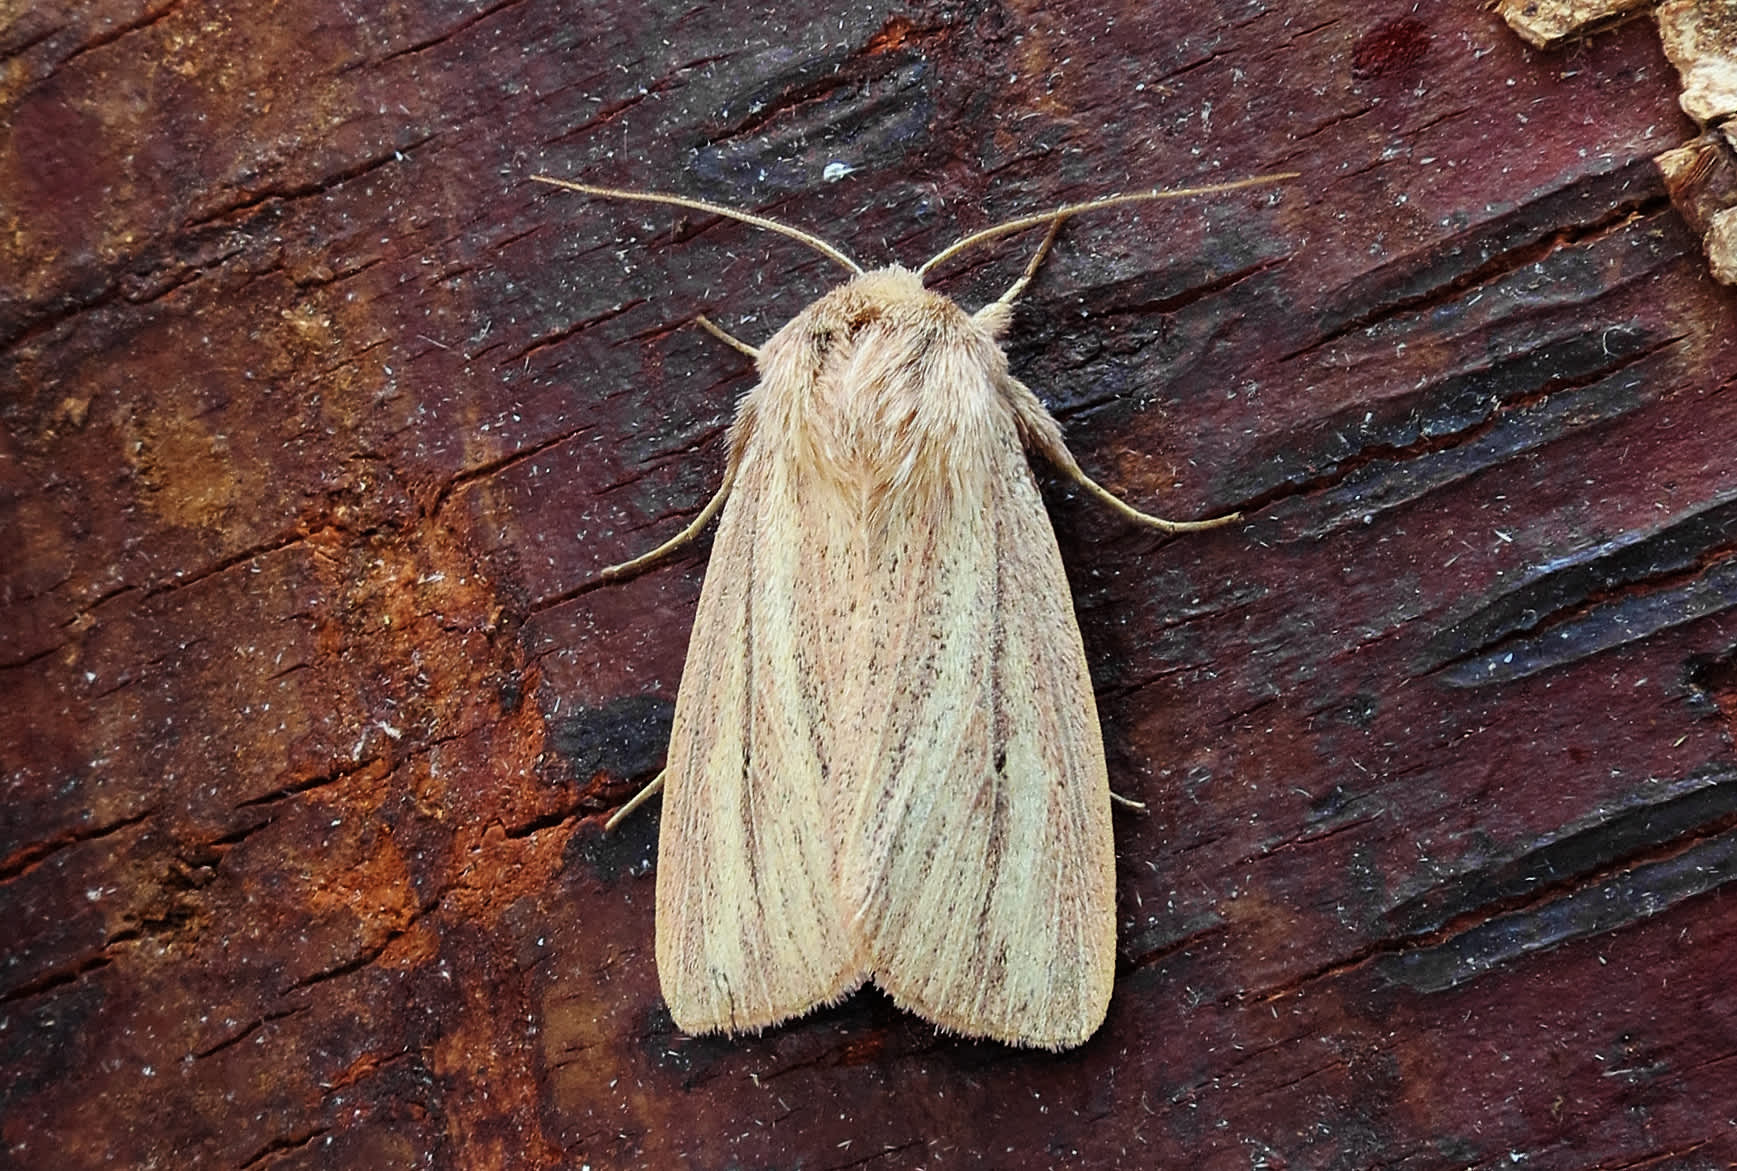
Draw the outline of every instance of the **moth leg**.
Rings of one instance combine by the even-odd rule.
[[[1013,303],[1026,290],[1039,267],[1050,251],[1067,216],[1058,214],[1051,222],[1043,240],[1020,276],[992,305],[1010,308]]]
[[[1128,520],[1169,533],[1195,531],[1219,527],[1242,519],[1241,511],[1200,521],[1173,521],[1151,515],[1134,508],[1094,481],[1083,471],[1061,440],[1059,431],[1052,419],[1037,406],[1033,397],[1031,407],[1016,401],[1015,409],[1029,412],[1026,434],[1029,442],[1040,450],[1065,474],[1092,495]],[[1030,392],[1020,385],[1019,390],[1029,397]]]
[[[661,772],[605,822],[604,831],[611,832],[627,817],[653,796],[660,792],[664,784],[665,772]]]
[[[1148,514],[1131,506],[1090,478],[1069,455],[1065,462],[1057,461],[1061,470],[1093,496],[1130,521],[1168,533],[1198,531],[1224,526],[1242,518],[1241,511],[1199,521],[1173,521]]]
[[[717,339],[749,357],[757,361],[761,355],[759,349],[735,337],[712,322],[705,315],[698,315],[695,319],[696,324]]]
[[[1028,448],[1038,450],[1061,471],[1092,495],[1128,520],[1169,533],[1194,531],[1218,527],[1242,519],[1240,512],[1198,521],[1173,521],[1151,515],[1134,508],[1091,479],[1080,467],[1063,440],[1059,425],[1025,385],[1008,376],[1000,388],[1014,412],[1021,436]]]
[[[611,582],[636,574],[688,542],[706,527],[722,508],[734,483],[735,469],[733,463],[726,471],[724,482],[695,519],[678,534],[649,552],[622,563],[605,568],[599,574],[600,581]]]
[[[1143,813],[1147,812],[1148,807],[1145,803],[1125,797],[1111,790],[1110,795],[1112,801],[1134,812]]]

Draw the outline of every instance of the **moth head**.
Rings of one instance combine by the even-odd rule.
[[[790,327],[793,335],[805,339],[801,344],[817,352],[827,352],[840,345],[854,349],[876,332],[916,331],[918,335],[927,335],[937,328],[950,331],[969,327],[970,317],[945,296],[925,287],[915,272],[896,264],[860,273],[814,302]]]

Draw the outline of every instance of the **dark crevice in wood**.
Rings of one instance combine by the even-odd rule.
[[[295,980],[284,989],[284,994],[298,992],[358,972],[376,962],[394,944],[411,932],[421,920],[438,909],[449,893],[464,886],[463,881],[454,881],[441,886],[411,912],[400,925],[389,930],[378,944],[364,948],[354,956],[331,967]]]
[[[67,848],[86,842],[97,841],[143,823],[158,811],[153,806],[137,814],[95,827],[69,831],[50,839],[29,844],[18,849],[0,863],[0,883],[8,882],[26,873],[47,858]]]
[[[1148,88],[1163,87],[1174,81],[1228,57],[1237,61],[1246,50],[1234,35],[1274,16],[1274,10],[1261,6],[1254,6],[1254,15],[1244,20],[1225,23],[1223,40],[1229,45],[1226,49],[1211,52],[1186,63],[1147,83]],[[1332,17],[1293,33],[1283,41],[1269,47],[1268,51],[1276,52],[1289,45],[1339,24],[1340,18]]]
[[[204,567],[165,583],[148,589],[141,599],[143,603],[159,597],[196,586],[213,577],[307,541],[313,535],[311,531],[297,530],[284,533],[232,554]]]
[[[1378,107],[1372,102],[1348,110],[1340,111],[1292,137],[1292,143],[1304,143],[1328,130],[1337,128],[1348,122],[1354,121],[1366,115]],[[1281,170],[1292,164],[1300,157],[1307,157],[1307,152],[1298,151],[1281,156],[1274,165]],[[1355,175],[1339,176],[1340,182]]]
[[[456,38],[499,13],[522,4],[525,0],[500,0],[497,3],[469,11],[451,27],[442,30],[436,34],[389,52],[378,58],[351,62],[336,72],[340,76],[357,69],[374,69],[404,57],[417,54]]]
[[[236,808],[244,810],[281,802],[291,797],[334,785],[353,777],[375,765],[382,758],[374,756],[356,762],[353,767],[307,778],[303,780],[284,785],[267,793],[238,802]]]
[[[115,958],[105,949],[74,964],[45,973],[14,988],[0,993],[0,1004],[12,1003],[42,994],[75,982],[92,973],[110,965]],[[124,933],[110,942],[126,942],[130,935]]]
[[[350,267],[333,270],[328,274],[289,277],[290,284],[298,290],[305,291],[334,287],[376,267],[384,262],[384,256],[377,255],[366,258]],[[356,359],[385,342],[377,342],[371,345],[360,346],[349,352],[346,361],[339,368],[353,364]]]
[[[17,671],[27,671],[34,666],[40,664],[62,652],[67,644],[63,641],[48,645],[37,651],[29,653],[17,659],[0,661],[0,672]],[[20,599],[22,601],[35,599]]]
[[[1737,605],[1737,497],[1712,501],[1654,530],[1632,533],[1568,555],[1489,598],[1429,637],[1419,661],[1419,674],[1441,673],[1448,682],[1465,687],[1505,684]]]
[[[1521,866],[1485,889],[1469,878],[1462,880],[1463,897],[1432,912],[1414,911],[1408,931],[1401,915],[1400,934],[1373,937],[1369,945],[1270,987],[1236,994],[1235,999],[1269,1000],[1296,994],[1306,986],[1375,964],[1383,979],[1427,994],[1457,987],[1534,952],[1628,927],[1737,879],[1737,777],[1721,776],[1711,803],[1718,815],[1696,820],[1693,801],[1686,805],[1690,815],[1673,819],[1668,808],[1659,809],[1659,824],[1623,817],[1564,842],[1561,849],[1538,851]],[[1566,875],[1550,868],[1556,864],[1577,864],[1584,868]]]
[[[697,559],[703,563],[710,555],[709,530],[695,537],[692,543],[651,565],[627,579],[593,576],[564,591],[539,599],[528,608],[527,615],[534,616],[565,605],[582,596],[608,585],[621,585],[644,574],[677,566],[690,565]],[[616,530],[621,533],[635,534],[663,527],[672,519],[691,518],[701,512],[714,489],[708,489],[704,498],[693,507],[647,517]],[[691,456],[682,451],[639,466],[637,474],[598,489],[600,495],[635,483],[657,467],[673,459],[685,460]]]
[[[892,39],[884,35],[890,24],[861,47],[841,47],[821,56],[800,58],[784,72],[772,75],[740,100],[745,112],[735,117],[728,108],[720,112],[725,126],[702,141],[708,147],[738,140],[750,139],[781,123],[795,121],[799,110],[823,101],[840,91],[869,86],[892,79],[902,68],[924,58],[904,47],[909,43],[928,44],[952,35],[949,24],[923,28],[907,23],[902,35]],[[869,101],[851,112],[858,117],[872,117],[874,103]]]
[[[270,203],[287,202],[326,195],[338,187],[394,163],[437,137],[434,132],[414,136],[403,142],[302,183],[267,186],[241,194],[212,208],[183,224],[182,231],[199,229],[255,211]]]
[[[114,43],[135,32],[149,28],[172,14],[181,7],[181,0],[171,0],[154,9],[147,4],[144,12],[130,21],[121,21],[109,29],[95,35],[66,55],[57,65],[56,72],[85,54],[102,48]]]
[[[707,459],[709,451],[728,430],[728,423],[706,429],[698,435],[682,438],[680,447],[653,456],[635,464],[620,478],[601,485],[597,489],[599,495],[608,495],[643,482],[662,469],[672,464],[683,466]],[[700,507],[684,508],[677,507],[665,513],[639,518],[630,531],[637,531],[655,527],[675,517],[690,517],[699,511]]]
[[[552,347],[558,346],[581,333],[649,303],[648,298],[631,299],[592,317],[578,320],[556,331],[533,339],[521,347],[505,355],[495,363],[498,368],[506,368]],[[492,350],[506,344],[504,340],[479,349],[471,356],[471,360],[478,360]]]
[[[1222,293],[1251,278],[1289,263],[1293,259],[1289,253],[1263,259],[1238,269],[1215,276],[1165,297],[1129,304],[1107,306],[1094,315],[1099,318],[1111,318],[1124,315],[1141,317],[1176,313],[1212,296]],[[1069,413],[1076,413],[1090,409],[1100,403],[1083,400],[1070,406]]]
[[[1439,670],[1440,678],[1454,686],[1469,688],[1498,686],[1552,670],[1649,638],[1661,632],[1737,608],[1737,553],[1725,552],[1704,568],[1651,583],[1625,597],[1604,598],[1562,616],[1556,616],[1537,634],[1518,636],[1476,656],[1448,664]]]
[[[1331,839],[1346,832],[1366,826],[1388,815],[1388,810],[1383,808],[1365,816],[1354,817],[1303,833],[1283,838],[1265,845],[1247,857],[1249,861],[1260,861],[1284,851],[1317,843]]]
[[[328,1096],[366,1078],[374,1077],[412,1060],[415,1055],[407,1050],[391,1054],[364,1053],[329,1082],[322,1082],[320,1088]]]
[[[1422,253],[1403,256],[1364,277],[1341,297],[1342,308],[1328,308],[1321,317],[1322,331],[1306,343],[1279,356],[1283,363],[1324,347],[1354,331],[1370,328],[1394,317],[1448,303],[1469,290],[1539,262],[1558,250],[1584,244],[1633,220],[1667,214],[1672,204],[1650,162],[1637,161],[1610,173],[1580,181],[1517,208],[1513,212],[1438,243]],[[1551,215],[1558,210],[1566,217],[1576,211],[1597,212],[1580,222]],[[1626,194],[1630,187],[1638,187],[1639,195]]]
[[[509,840],[517,840],[531,837],[552,828],[569,827],[575,824],[579,815],[579,808],[575,806],[550,812],[511,826],[503,826],[503,836]]]
[[[1124,934],[1121,952],[1122,962],[1118,964],[1118,977],[1161,963],[1171,956],[1200,944],[1207,940],[1222,936],[1229,931],[1229,925],[1216,914],[1206,913],[1195,917],[1178,935],[1173,927],[1156,926],[1129,936]]]
[[[192,1050],[193,1059],[203,1059],[233,1047],[245,1040],[266,1025],[276,1021],[292,1017],[307,1011],[309,1006],[305,1004],[283,1010],[266,1014],[248,1023],[235,1033],[204,1048]]]
[[[594,428],[589,425],[581,425],[541,440],[529,446],[508,451],[495,459],[465,470],[447,480],[440,488],[427,510],[428,519],[436,521],[452,496],[467,485],[482,479],[486,479],[534,458],[549,450],[591,433]]]
[[[1435,885],[1392,906],[1383,917],[1406,935],[1439,931],[1470,915],[1488,916],[1489,911],[1524,906],[1556,892],[1571,892],[1590,876],[1612,873],[1681,850],[1685,845],[1710,840],[1737,826],[1737,771],[1713,771],[1694,779],[1692,790],[1659,802],[1612,812],[1595,823],[1506,859],[1493,859],[1486,865]]]
[[[826,1171],[848,1171],[848,1169],[867,1166],[877,1161],[895,1156],[904,1152],[920,1148],[926,1149],[929,1141],[920,1137],[899,1144],[884,1145],[879,1149],[869,1154],[843,1162],[824,1165]]]
[[[1628,413],[1642,401],[1647,383],[1634,368],[1682,341],[1682,336],[1648,337],[1619,333],[1620,348],[1610,348],[1611,329],[1573,337],[1560,344],[1516,354],[1488,368],[1456,374],[1406,401],[1412,407],[1402,419],[1347,423],[1331,431],[1345,454],[1321,453],[1308,461],[1325,466],[1309,475],[1291,474],[1269,487],[1239,494],[1234,505],[1246,514],[1258,513],[1288,498],[1320,497],[1344,488],[1350,497],[1327,515],[1285,536],[1295,540],[1314,539],[1363,517],[1412,502],[1429,491],[1588,424],[1584,416],[1590,407],[1596,421]],[[1466,465],[1446,464],[1429,475],[1419,470],[1422,460],[1461,452]],[[1368,411],[1359,406],[1350,412],[1360,418]]]
[[[93,287],[52,297],[42,303],[15,305],[11,311],[17,315],[0,316],[0,355],[53,332],[59,327],[85,315],[94,313],[126,300],[116,277],[112,276]]]
[[[1685,1161],[1687,1157],[1709,1145],[1712,1139],[1704,1139],[1684,1146],[1675,1146],[1670,1149],[1652,1152],[1635,1159],[1619,1163],[1604,1163],[1599,1171],[1643,1171],[1643,1169],[1670,1166],[1689,1166]]]
[[[1347,1073],[1351,1068],[1351,1062],[1343,1060],[1336,1060],[1321,1066],[1313,1067],[1285,1080],[1263,1088],[1263,1093],[1270,1094],[1291,1088],[1328,1072]]]
[[[48,24],[34,30],[25,31],[23,27],[28,23],[24,20],[19,20],[12,25],[9,31],[18,32],[18,39],[0,44],[0,62],[9,63],[22,57],[30,50],[66,32],[68,26],[64,24]],[[34,15],[43,16],[48,15],[39,8]]]
[[[296,980],[285,988],[285,994],[295,992],[360,971],[377,961],[392,944],[402,937],[405,929],[390,931],[379,944],[365,949],[346,961]]]
[[[342,360],[329,366],[317,367],[310,371],[310,383],[316,385],[324,382],[343,372],[360,370],[360,360],[376,350],[390,344],[390,339],[382,338],[375,341],[359,345],[355,349],[348,351]]]
[[[149,679],[162,677],[166,668],[182,661],[187,652],[206,643],[207,639],[195,637],[180,643],[164,653],[141,661],[111,683],[92,691],[89,696],[93,702],[103,700],[136,686]]]
[[[230,831],[210,840],[209,846],[220,851],[226,850],[240,844],[259,831],[272,824],[276,818],[269,816],[245,823]]]
[[[637,92],[619,100],[605,104],[591,117],[563,131],[546,142],[546,148],[554,148],[582,137],[598,127],[608,125],[627,112],[675,87],[676,83],[673,77],[662,77],[644,86]]]
[[[330,1133],[330,1126],[318,1126],[287,1136],[274,1139],[239,1164],[241,1171],[257,1166],[273,1157],[304,1148],[321,1137]]]
[[[269,203],[321,196],[348,181],[365,176],[433,140],[436,134],[428,133],[304,183],[269,187],[229,200],[182,223],[179,228],[155,242],[152,255],[165,259],[150,260],[138,253],[123,258],[84,289],[57,294],[35,304],[16,306],[16,320],[0,319],[0,354],[79,317],[122,303],[141,305],[160,299],[238,255],[242,250],[235,245],[192,261],[182,259],[187,237],[196,237],[241,213],[255,212]]]

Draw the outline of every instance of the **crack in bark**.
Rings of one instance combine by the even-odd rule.
[[[524,0],[501,0],[495,4],[480,9],[466,16],[451,27],[403,48],[391,51],[378,58],[366,59],[348,64],[338,71],[338,77],[361,68],[375,69],[403,57],[416,54],[455,38],[488,19],[510,8],[518,6]]]
[[[593,431],[591,425],[581,425],[539,441],[527,447],[512,450],[496,458],[455,474],[441,486],[427,512],[427,520],[435,521],[452,496],[461,489],[476,481],[496,475],[534,458],[553,448],[572,441]]]
[[[1380,963],[1385,979],[1425,994],[1449,990],[1528,956],[1579,940],[1627,928],[1737,879],[1737,817],[1651,848],[1605,861],[1595,869],[1463,912],[1436,929],[1376,938],[1346,956],[1324,963],[1271,987],[1238,991],[1225,999],[1267,1002],[1301,992],[1304,987]]]
[[[1708,502],[1652,531],[1624,533],[1615,539],[1556,560],[1483,601],[1435,632],[1428,640],[1415,677],[1439,674],[1454,686],[1475,687],[1509,682],[1595,655],[1737,605],[1737,543],[1732,537],[1737,495]]]
[[[195,263],[178,259],[158,265],[159,279],[153,280],[151,272],[131,273],[129,269],[145,260],[137,252],[108,267],[97,287],[83,293],[63,294],[21,309],[18,321],[0,334],[0,353],[84,314],[95,312],[118,302],[146,305],[168,294],[243,251],[238,247]],[[273,200],[289,201],[323,194],[344,183],[371,173],[436,138],[432,132],[304,183],[262,188],[255,192],[229,200],[170,229],[157,238],[163,253],[174,257],[179,238],[196,234],[237,213],[250,212]],[[130,291],[122,282],[124,277],[133,275],[136,285],[145,285],[145,292]],[[169,274],[187,273],[179,279]]]
[[[581,816],[579,803],[528,819],[530,820],[511,826],[495,822],[502,825],[503,836],[508,840],[521,840],[553,828],[576,825]]]
[[[0,884],[16,879],[31,871],[48,858],[68,848],[87,842],[99,840],[140,824],[157,813],[157,807],[153,806],[137,814],[98,826],[80,830],[68,830],[54,837],[22,846],[0,862]]]
[[[6,45],[0,49],[0,62],[10,63],[23,57],[28,51],[66,31],[69,26],[63,23],[47,25],[33,32],[24,33],[18,41]],[[7,31],[13,31],[26,22],[19,20]],[[38,9],[33,15],[46,15],[42,9]],[[10,103],[14,109],[17,103]]]
[[[912,1149],[928,1147],[928,1139],[918,1137],[899,1144],[891,1145],[884,1145],[878,1150],[858,1158],[839,1163],[825,1165],[825,1171],[846,1171],[850,1168],[859,1167]]]
[[[270,1157],[306,1147],[320,1137],[330,1133],[330,1126],[317,1126],[308,1130],[280,1137],[272,1140],[251,1156],[243,1160],[239,1165],[240,1171],[257,1166]]]
[[[592,317],[578,320],[565,327],[533,339],[522,347],[505,355],[495,363],[497,368],[505,368],[523,359],[527,361],[537,353],[561,344],[583,332],[649,303],[649,298],[639,297],[628,300],[609,310]],[[490,351],[506,344],[505,339],[470,354],[471,361],[477,360]]]
[[[1432,455],[1468,448],[1498,433],[1499,429],[1557,397],[1611,383],[1628,369],[1685,340],[1687,335],[1673,335],[1657,339],[1637,350],[1612,357],[1613,361],[1590,370],[1549,377],[1523,392],[1505,398],[1492,396],[1481,420],[1449,430],[1432,428],[1428,415],[1418,414],[1417,437],[1405,443],[1383,442],[1355,443],[1343,440],[1352,453],[1329,462],[1326,469],[1304,478],[1289,478],[1272,487],[1229,503],[1246,514],[1260,512],[1283,500],[1315,496],[1344,485],[1362,473],[1383,465],[1396,466]],[[1484,469],[1485,464],[1475,464],[1453,476],[1411,485],[1418,490],[1374,506],[1343,510],[1329,529],[1303,531],[1297,538],[1317,536],[1350,523],[1350,519],[1409,504],[1429,492]],[[1491,369],[1455,376],[1465,381],[1480,373],[1489,376]],[[1497,451],[1490,462],[1512,453]],[[1513,361],[1525,360],[1530,354],[1520,354]],[[1543,441],[1559,437],[1551,433]]]
[[[1538,263],[1557,251],[1595,241],[1635,220],[1665,214],[1672,208],[1668,196],[1651,190],[1646,195],[1620,200],[1588,223],[1542,226],[1542,235],[1515,242],[1493,242],[1492,252],[1481,262],[1410,294],[1396,289],[1394,294],[1362,311],[1348,316],[1305,344],[1279,356],[1283,364],[1328,345],[1353,332],[1373,327],[1402,314],[1425,311],[1451,301],[1469,290],[1490,283]],[[1406,268],[1426,269],[1438,263],[1457,239],[1458,249],[1476,251],[1479,242],[1474,233],[1469,241],[1462,237],[1441,241],[1431,253],[1408,255],[1387,268],[1402,276]],[[1481,226],[1486,233],[1499,233],[1504,225],[1500,219]],[[1567,188],[1547,194],[1559,197],[1587,184],[1572,184]],[[1542,200],[1536,200],[1515,210],[1521,212]]]
[[[266,1014],[244,1025],[239,1031],[204,1048],[193,1050],[191,1055],[196,1060],[208,1057],[233,1047],[240,1043],[266,1025],[308,1011],[309,1005],[303,1004],[288,1009]]]
[[[1142,932],[1138,937],[1129,940],[1129,948],[1146,947],[1136,953],[1126,954],[1124,961],[1118,965],[1119,976],[1158,964],[1172,956],[1204,941],[1227,934],[1229,925],[1213,913],[1210,922],[1175,938],[1159,943],[1154,940],[1151,946],[1146,946],[1139,941],[1152,939],[1152,931]]]
[[[626,112],[635,108],[655,95],[660,95],[674,88],[678,84],[672,76],[661,77],[642,87],[639,91],[613,103],[606,103],[590,118],[545,141],[543,145],[545,149],[559,146],[578,137],[597,127],[609,125]]]
[[[107,699],[121,692],[139,685],[150,679],[161,676],[165,668],[178,661],[191,649],[207,644],[209,640],[201,636],[187,639],[155,656],[129,666],[111,683],[91,692],[89,698],[93,702]],[[94,682],[93,672],[86,676]]]
[[[266,557],[307,541],[314,535],[312,531],[291,531],[249,547],[182,577],[147,590],[140,600],[144,602],[197,585],[213,577],[227,572],[254,560]]]
[[[1626,1162],[1611,1164],[1601,1164],[1601,1171],[1638,1171],[1643,1168],[1654,1167],[1667,1164],[1679,1165],[1690,1155],[1708,1145],[1712,1139],[1703,1139],[1685,1146],[1675,1146],[1663,1151],[1650,1152]]]
[[[1307,130],[1292,136],[1292,143],[1302,143],[1328,130],[1348,122],[1357,120],[1377,108],[1377,103],[1372,101],[1360,107],[1339,112]],[[1294,152],[1283,156],[1274,166],[1281,169],[1291,163],[1301,152]],[[1352,175],[1339,176],[1341,182]]]
[[[1165,297],[1123,305],[1105,307],[1093,315],[1096,320],[1124,315],[1144,317],[1156,314],[1171,314],[1190,307],[1202,300],[1228,290],[1271,269],[1288,264],[1293,258],[1293,253],[1282,253],[1255,262],[1244,267],[1210,278]],[[1100,403],[1088,399],[1075,402],[1058,415],[1058,419],[1088,411]],[[1119,397],[1113,396],[1100,401],[1105,402],[1119,401]]]
[[[99,951],[73,963],[48,971],[13,988],[0,993],[0,1004],[12,1003],[38,995],[77,981],[94,972],[105,968],[114,962],[113,948],[137,938],[138,932],[120,932],[104,944]]]
[[[321,774],[284,785],[267,793],[240,801],[235,807],[239,810],[247,810],[279,802],[298,795],[340,783],[366,771],[382,761],[383,757],[377,754],[352,763],[352,767]]]
[[[284,995],[306,990],[317,984],[340,978],[364,969],[379,959],[391,945],[403,937],[418,920],[429,910],[438,905],[440,895],[429,905],[413,914],[402,927],[389,931],[377,945],[365,948],[354,956],[331,967],[297,979],[284,989]]]
[[[426,144],[438,136],[435,132],[428,132],[403,144],[394,146],[302,183],[267,185],[251,192],[247,192],[183,223],[181,230],[186,231],[216,225],[221,220],[255,210],[272,201],[291,201],[325,194],[349,181],[360,178],[393,162]]]
[[[1242,861],[1247,862],[1261,861],[1283,851],[1320,842],[1369,824],[1387,816],[1389,810],[1382,808],[1371,814],[1281,839],[1263,846],[1252,854],[1245,855]],[[1371,796],[1366,796],[1362,801],[1376,800]]]
[[[87,53],[110,45],[135,32],[149,28],[177,11],[181,6],[181,0],[170,0],[154,11],[147,5],[146,10],[133,20],[120,22],[109,29],[94,35],[63,58],[47,76],[52,76],[80,57]]]

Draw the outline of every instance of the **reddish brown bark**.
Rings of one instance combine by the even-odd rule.
[[[1737,314],[1650,159],[1693,135],[1652,27],[1635,21],[1558,54],[1530,51],[1480,5],[830,5],[748,20],[711,5],[397,4],[358,24],[352,6],[91,2],[26,11],[3,29],[4,513],[0,641],[0,917],[12,927],[0,973],[0,1147],[13,1165],[695,1167],[1723,1165],[1735,1156],[1737,723]],[[712,491],[744,360],[686,324],[699,311],[758,341],[837,276],[791,243],[699,216],[590,204],[525,182],[536,171],[668,189],[766,211],[834,238],[864,260],[919,259],[967,230],[1073,198],[1285,168],[1305,172],[1288,189],[1076,222],[1015,317],[1012,363],[1062,417],[1081,463],[1131,500],[1178,517],[1242,507],[1248,527],[1160,541],[1045,479],[1097,681],[1115,788],[1153,807],[1117,823],[1122,965],[1108,1023],[1084,1048],[1057,1058],[943,1038],[872,993],[755,1039],[685,1039],[661,1009],[650,948],[655,810],[604,837],[601,818],[657,770],[704,560],[699,550],[631,582],[598,588],[596,571],[671,534]],[[940,283],[971,306],[1017,271],[1027,243],[963,263]]]

